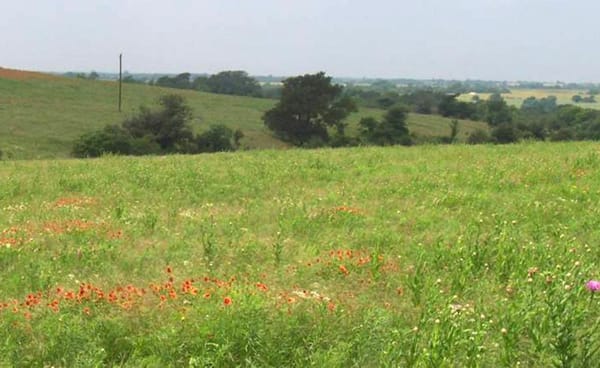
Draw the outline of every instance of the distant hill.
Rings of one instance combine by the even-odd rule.
[[[272,136],[262,123],[261,116],[275,104],[274,100],[213,94],[191,91],[170,89],[137,84],[123,84],[123,112],[117,112],[118,84],[113,81],[95,81],[67,78],[54,75],[0,68],[0,148],[6,157],[18,159],[68,158],[74,140],[84,133],[98,129],[107,124],[117,124],[137,111],[140,105],[153,106],[161,95],[175,93],[183,95],[195,113],[194,128],[199,131],[214,123],[222,123],[234,128],[240,128],[245,134],[242,144],[245,149],[284,148],[288,145]],[[449,134],[449,119],[436,116],[410,114],[409,129],[423,136],[436,136]],[[384,111],[375,109],[361,109],[358,113],[352,114],[349,119],[351,132],[363,116],[380,116]],[[463,140],[467,133],[478,127],[486,129],[486,123],[463,121],[460,136]]]

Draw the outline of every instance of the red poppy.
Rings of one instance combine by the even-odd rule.
[[[227,306],[231,305],[233,302],[231,298],[229,297],[225,297],[223,301],[224,305]]]

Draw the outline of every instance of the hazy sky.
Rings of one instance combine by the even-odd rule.
[[[506,80],[585,81],[600,82],[600,0],[259,0],[18,0],[0,0],[0,66],[43,71],[113,71],[117,69],[119,51],[124,53],[124,68],[131,72],[217,72],[223,70],[241,69],[255,75],[294,75],[322,70],[333,76],[482,79]]]

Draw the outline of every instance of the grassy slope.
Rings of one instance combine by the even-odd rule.
[[[93,366],[97,365],[162,366],[168,364],[198,366],[411,366],[507,366],[548,367],[573,353],[575,366],[592,366],[598,355],[585,362],[584,349],[600,342],[599,333],[588,330],[599,317],[599,299],[590,299],[582,283],[599,275],[600,209],[600,153],[595,143],[494,145],[490,146],[438,146],[242,152],[231,154],[145,158],[109,157],[95,160],[21,161],[0,162],[0,243],[0,325],[0,365],[41,366]],[[138,288],[167,281],[166,265],[173,267],[177,300],[162,290],[167,299],[161,304],[157,293],[110,301],[73,300],[54,291],[57,286],[77,292],[80,283],[91,283],[107,292],[126,284]],[[1,305],[14,297],[25,303],[27,294],[42,291],[39,307]],[[200,294],[183,293],[178,285],[192,277]],[[54,299],[61,300],[57,313],[46,305]],[[233,297],[233,306],[224,305],[225,297]],[[214,281],[236,279],[232,284]]]
[[[135,113],[140,105],[154,106],[159,96],[169,93],[180,93],[186,97],[195,114],[194,126],[197,130],[212,123],[223,123],[243,130],[246,136],[242,143],[246,148],[279,148],[288,146],[273,137],[263,125],[261,117],[264,112],[273,106],[274,101],[270,100],[192,92],[137,85],[125,84],[123,88],[124,100],[123,113],[117,113],[117,85],[113,82],[55,78],[51,79],[31,78],[20,80],[5,79],[0,74],[0,149],[15,158],[38,158],[67,157],[73,141],[83,133],[100,128],[105,125],[118,123],[128,116]],[[418,134],[429,135],[445,135],[449,133],[448,120],[440,117],[417,115],[412,115],[409,121],[410,128]],[[349,118],[349,123],[354,126],[364,115],[382,115],[380,110],[364,109]],[[484,123],[464,122],[463,138],[473,126],[485,127]]]

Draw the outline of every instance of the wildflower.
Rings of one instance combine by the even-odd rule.
[[[224,305],[227,306],[231,305],[233,302],[231,298],[229,297],[225,297],[223,301]]]
[[[344,266],[346,265],[340,265],[339,267],[340,273],[341,271],[344,275],[348,275],[349,273],[348,269]]]
[[[600,281],[596,280],[591,280],[586,283],[586,288],[591,292],[600,292]]]
[[[211,294],[207,292],[204,294],[204,298],[206,299],[210,299],[211,298]]]

